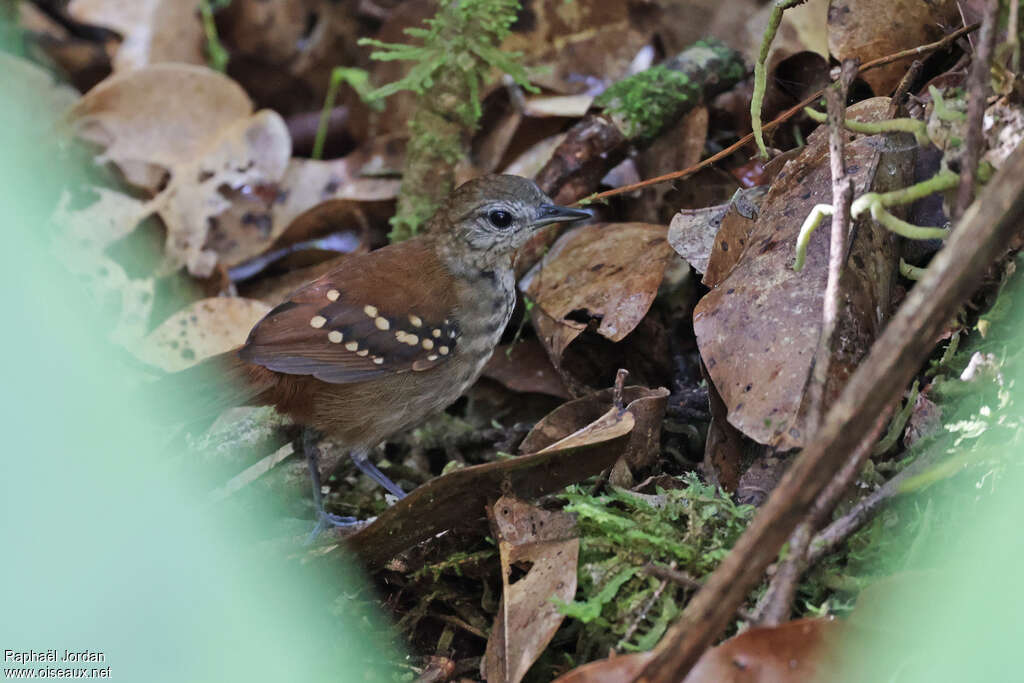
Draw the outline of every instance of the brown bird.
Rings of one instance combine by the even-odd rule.
[[[270,404],[302,424],[335,437],[348,448],[352,459],[361,470],[400,499],[406,494],[367,459],[370,450],[389,436],[409,428],[455,401],[477,378],[503,333],[517,300],[512,263],[516,250],[543,225],[589,218],[590,212],[556,206],[532,181],[513,175],[490,175],[472,180],[455,189],[429,221],[424,235],[346,260],[343,265],[302,287],[266,315],[252,330],[244,346],[205,362],[226,379],[214,401],[218,406]],[[307,438],[306,449],[321,524],[349,521],[323,513],[315,448]]]

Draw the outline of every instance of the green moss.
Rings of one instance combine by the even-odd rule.
[[[638,142],[645,143],[649,142],[702,100],[729,88],[744,77],[746,69],[740,55],[720,41],[708,39],[699,41],[666,62],[617,82],[594,102],[612,116],[624,134]]]
[[[405,89],[418,95],[417,109],[410,123],[411,138],[407,154],[397,212],[392,221],[391,241],[400,241],[416,234],[454,184],[454,166],[467,152],[467,141],[476,128],[481,114],[480,93],[483,84],[493,69],[506,73],[524,88],[533,91],[518,53],[504,53],[498,47],[510,31],[519,9],[518,0],[442,0],[436,16],[425,21],[423,27],[405,29],[405,33],[419,44],[397,44],[362,38],[360,44],[376,47],[371,58],[383,61],[407,61],[413,63],[406,75],[398,81],[384,85],[368,95],[375,101]]]
[[[577,516],[581,537],[579,573],[579,595],[587,598],[560,606],[566,614],[579,622],[580,632],[576,653],[581,661],[606,654],[608,649],[645,650],[658,640],[687,599],[689,590],[671,583],[662,588],[661,580],[644,574],[643,567],[650,563],[674,567],[700,580],[714,569],[731,547],[750,519],[754,508],[735,503],[717,488],[703,484],[692,473],[680,481],[684,488],[658,491],[656,495],[646,496],[620,490],[599,496],[586,495],[578,486],[568,489],[564,496],[568,502],[566,509]]]
[[[632,77],[615,83],[594,102],[618,120],[618,124],[629,137],[645,141],[651,140],[667,125],[678,118],[681,112],[694,105],[701,95],[701,87],[686,75],[659,65],[646,70]]]

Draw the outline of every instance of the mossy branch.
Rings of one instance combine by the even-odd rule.
[[[518,53],[504,53],[498,47],[509,33],[519,8],[518,0],[442,0],[438,13],[424,22],[424,27],[406,29],[405,33],[420,45],[387,43],[372,39],[361,39],[360,44],[377,48],[370,56],[379,61],[410,61],[415,63],[407,74],[398,81],[380,87],[367,95],[372,102],[402,91],[409,91],[417,94],[417,107],[409,124],[411,137],[407,150],[397,211],[391,222],[391,242],[397,242],[415,235],[444,198],[454,187],[454,166],[468,151],[468,138],[475,130],[481,115],[480,89],[491,68],[507,74],[528,91],[537,91],[528,83],[528,75]]]
[[[770,48],[780,24],[785,10],[802,4],[807,0],[776,0],[769,18],[769,22],[762,39],[761,48],[754,69],[754,86],[751,102],[751,114],[752,132],[762,158],[767,159],[769,155],[766,148],[763,137],[761,116],[764,96],[766,90],[767,60]]]

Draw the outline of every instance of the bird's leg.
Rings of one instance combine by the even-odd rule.
[[[369,454],[368,449],[355,449],[350,452],[350,456],[356,467],[378,484],[400,500],[406,496],[406,493],[396,484],[376,467],[368,458]]]
[[[317,445],[320,435],[316,430],[305,428],[303,432],[302,441],[313,490],[313,498],[318,517],[317,523],[307,540],[307,544],[313,540],[323,529],[329,526],[343,527],[355,524],[359,521],[353,517],[345,517],[327,513],[324,509],[319,468],[319,449]]]

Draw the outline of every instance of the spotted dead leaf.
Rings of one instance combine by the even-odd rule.
[[[945,33],[944,27],[959,24],[956,0],[831,0],[828,16],[828,42],[831,53],[840,61],[850,58],[858,59],[861,63],[938,39]],[[912,57],[860,74],[877,95],[888,95],[896,88]]]
[[[754,627],[704,652],[682,683],[814,683],[831,680],[844,680],[842,672],[848,660],[841,657],[836,644],[847,633],[843,623],[833,619],[803,619],[785,623],[775,627]],[[654,651],[616,656],[588,663],[559,677],[554,683],[619,683],[636,679],[654,656]]]
[[[555,601],[570,602],[576,593],[579,540],[573,516],[559,511],[547,511],[511,496],[502,496],[488,510],[491,527],[499,548],[502,577],[502,598],[488,642],[481,670],[484,679],[491,683],[503,682],[518,683],[543,651],[564,619]],[[513,574],[521,571],[520,566],[528,567],[524,575],[513,578]]]
[[[242,88],[227,76],[203,67],[180,64],[163,64],[109,77],[90,90],[69,114],[76,136],[102,147],[103,153],[96,159],[100,163],[111,162],[120,169],[128,182],[144,190],[156,191],[174,167],[195,161],[217,138],[223,129],[253,112],[252,102]]]
[[[116,71],[135,69],[162,62],[206,64],[203,48],[205,39],[197,2],[184,2],[180,0],[72,0],[68,5],[68,14],[81,23],[107,28],[121,35],[123,40],[111,62]]]
[[[827,221],[813,235],[804,269],[798,273],[792,269],[795,241],[805,216],[816,203],[831,203],[831,180],[826,129],[821,127],[809,137],[806,149],[778,173],[740,254],[736,253],[737,244],[730,242],[728,252],[719,239],[709,262],[710,271],[720,258],[734,263],[721,280],[698,304],[694,313],[694,327],[700,351],[710,376],[727,407],[729,422],[756,441],[783,449],[802,447],[806,436],[804,426],[810,406],[806,405],[805,389],[820,333],[822,304],[827,274],[829,233]],[[896,270],[895,237],[867,218],[857,221],[847,267],[840,285],[843,300],[825,391],[826,404],[835,398],[886,321],[890,305],[890,290]],[[868,191],[882,192],[905,186],[910,175],[908,145],[876,136],[858,138],[846,145],[846,164],[857,196]],[[860,120],[877,120],[888,115],[889,98],[875,98],[850,107],[849,115]]]
[[[232,206],[224,190],[238,190],[277,183],[285,172],[291,149],[287,128],[279,115],[267,109],[253,114],[248,96],[229,78],[205,68],[179,64],[161,64],[110,77],[91,90],[70,113],[70,122],[78,136],[103,148],[96,161],[114,163],[131,183],[156,194],[146,205],[146,214],[156,214],[167,228],[164,272],[184,266],[195,276],[209,277],[217,261],[217,254],[205,248],[211,221]]]
[[[388,169],[393,164],[401,164],[401,144],[393,140],[387,143],[378,141],[343,158],[327,161],[291,158],[279,182],[260,188],[245,187],[230,199],[230,207],[212,221],[208,247],[219,255],[219,261],[230,268],[261,254],[274,244],[297,219],[315,208],[334,203],[390,201],[397,197],[400,180],[393,177],[379,177],[369,174],[369,169]],[[361,227],[341,222],[336,229]]]
[[[842,622],[832,619],[802,619],[771,627],[754,627],[707,651],[700,659],[685,679],[683,683],[803,683],[842,679],[840,671],[841,661],[835,646],[844,630]]]
[[[744,239],[749,232],[757,215],[759,202],[766,192],[766,188],[757,187],[744,190],[739,190],[728,203],[697,209],[682,209],[673,217],[668,232],[668,240],[673,249],[700,273],[706,273],[709,260],[720,232],[724,232],[722,239],[728,240],[727,235],[741,233]],[[735,249],[736,253],[740,253],[742,249]],[[724,247],[728,251],[728,241]]]
[[[569,484],[581,481],[611,466],[624,452],[628,436],[637,422],[628,408],[623,410],[613,406],[598,418],[537,452],[501,461],[458,469],[429,481],[383,512],[375,522],[349,538],[347,547],[371,567],[380,566],[397,554],[446,530],[479,526],[488,505],[509,490],[521,498],[530,498],[556,491]]]
[[[197,301],[173,315],[162,323],[145,338],[136,353],[140,359],[169,372],[177,372],[192,366],[205,358],[236,348],[244,343],[251,328],[270,310],[270,306],[260,301],[233,297],[216,297]]]
[[[56,249],[57,256],[69,271],[76,275],[98,301],[116,301],[116,321],[110,333],[110,341],[125,346],[139,340],[148,328],[155,292],[155,280],[151,277],[131,277],[120,263],[111,257],[106,250],[110,245],[131,233],[149,213],[144,202],[106,188],[92,188],[97,197],[95,202],[74,210],[70,210],[71,196],[66,192],[60,199],[52,219],[61,229],[60,248]]]
[[[646,314],[656,294],[668,262],[674,255],[667,241],[665,226],[642,223],[623,223],[602,225],[589,225],[571,230],[556,241],[544,258],[520,281],[520,289],[529,296],[548,320],[539,323],[539,335],[556,365],[568,345],[594,320],[597,324],[597,332],[612,341],[619,342],[636,327]]]

